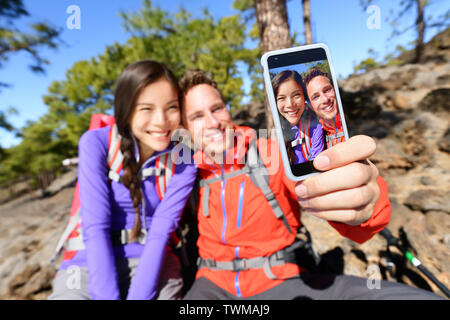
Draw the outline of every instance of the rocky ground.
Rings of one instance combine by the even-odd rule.
[[[448,29],[429,43],[426,49],[427,61],[420,65],[412,64],[376,69],[361,75],[352,76],[340,82],[339,87],[346,114],[350,135],[368,134],[377,140],[377,152],[371,159],[377,166],[388,185],[392,209],[391,220],[388,227],[442,283],[450,287],[450,68],[450,37]],[[4,189],[0,194],[0,213],[2,221],[0,228],[0,299],[45,299],[51,291],[51,281],[58,264],[48,263],[58,239],[68,220],[76,173],[74,168],[56,180],[49,188],[45,198],[38,192],[29,192],[15,200],[5,201]],[[325,261],[334,271],[346,274],[406,283],[442,294],[435,286],[402,257],[399,251],[392,247],[387,252],[386,241],[379,235],[360,245],[342,237],[324,221],[305,215],[302,220],[311,233],[316,250],[323,255]],[[257,128],[264,122],[264,108],[259,104],[250,104],[247,108],[233,112],[233,117],[238,124],[245,124]]]

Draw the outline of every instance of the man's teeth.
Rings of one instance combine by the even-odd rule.
[[[212,139],[220,138],[222,136],[222,132],[219,132],[213,135],[210,135],[209,138]]]
[[[323,108],[323,111],[331,111],[333,109],[333,105],[331,102],[331,104]]]

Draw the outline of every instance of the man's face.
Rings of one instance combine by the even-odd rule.
[[[306,89],[312,106],[314,111],[318,117],[324,120],[329,121],[334,119],[337,114],[338,110],[335,92],[333,87],[330,81],[327,77],[323,76],[316,76],[306,85]]]
[[[231,117],[217,89],[207,84],[201,84],[190,88],[184,98],[184,116],[185,124],[197,148],[201,148],[206,153],[213,157],[222,153],[233,144],[233,127]]]

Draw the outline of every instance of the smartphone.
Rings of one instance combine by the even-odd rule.
[[[313,160],[319,153],[348,139],[348,133],[336,79],[328,48],[325,44],[315,44],[267,52],[261,58],[264,74],[265,87],[272,113],[283,162],[287,177],[292,180],[299,181],[321,172],[313,167]]]

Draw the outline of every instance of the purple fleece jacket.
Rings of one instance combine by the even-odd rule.
[[[112,245],[110,232],[113,230],[132,229],[135,219],[135,215],[129,191],[123,184],[108,180],[108,168],[106,164],[108,149],[108,137],[110,126],[88,131],[79,140],[79,161],[78,178],[80,190],[82,229],[85,250],[80,250],[72,260],[60,268],[68,267],[68,263],[83,266],[87,266],[89,275],[89,293],[93,299],[120,299],[115,259],[140,257],[139,263],[129,289],[127,299],[151,299],[156,295],[158,281],[170,234],[175,230],[193,186],[196,177],[197,169],[193,162],[177,164],[175,171],[168,185],[162,201],[158,197],[155,185],[155,177],[151,176],[144,180],[141,184],[145,206],[145,219],[148,232],[146,244],[133,243],[117,246]],[[156,156],[162,152],[157,152],[143,164],[143,168],[154,167]]]
[[[309,115],[305,111],[305,116],[299,120],[306,124],[308,120],[309,121],[308,117],[311,117],[310,120],[311,144],[310,151],[310,160],[313,160],[319,153],[323,151],[324,145],[323,131],[321,126],[314,116]],[[300,144],[294,147],[295,160],[295,164],[302,163],[308,161],[304,157],[301,148]],[[299,124],[291,127],[295,135],[294,141],[299,138]]]

